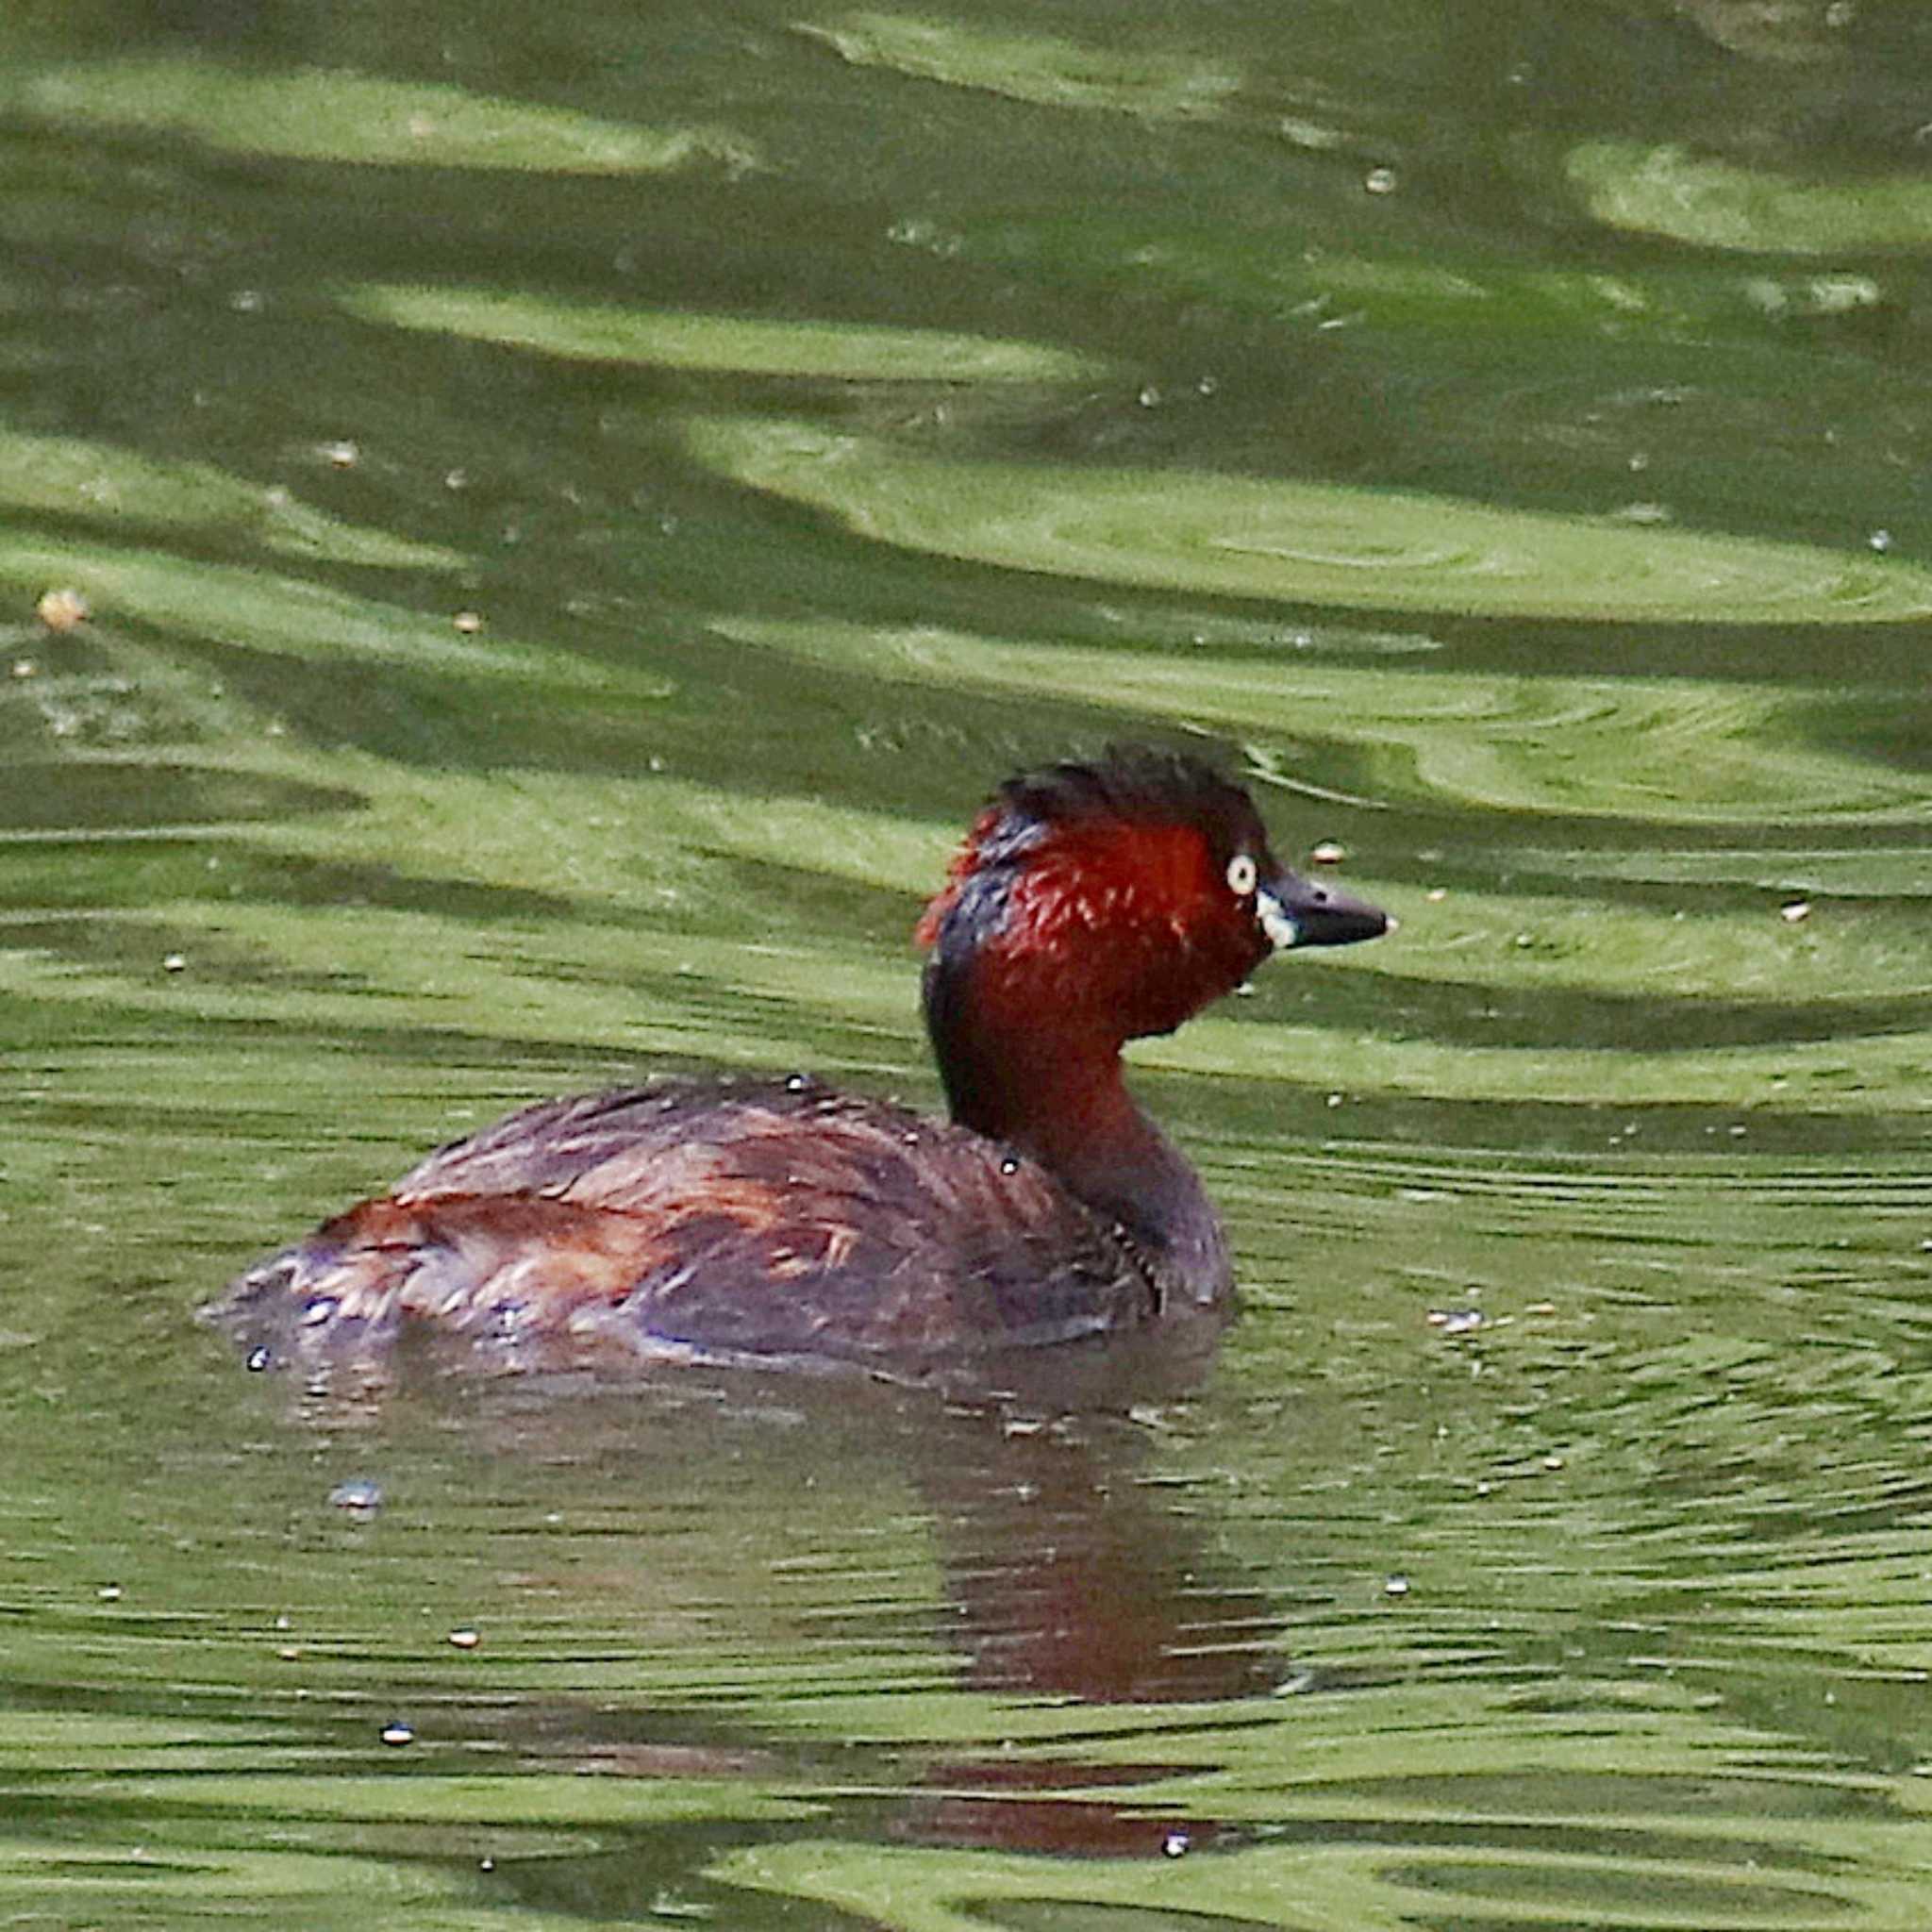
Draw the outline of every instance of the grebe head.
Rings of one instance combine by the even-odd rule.
[[[1066,762],[1009,779],[977,819],[917,930],[931,954],[924,981],[927,1017],[943,1066],[969,1008],[974,1032],[1056,1037],[1068,1051],[1115,1051],[1127,1039],[1171,1031],[1207,1004],[1233,990],[1275,949],[1352,942],[1383,934],[1391,924],[1382,911],[1281,865],[1248,792],[1196,758],[1168,752],[1121,748],[1093,762]]]

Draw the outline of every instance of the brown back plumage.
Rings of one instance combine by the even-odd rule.
[[[1159,1291],[1134,1246],[1072,1198],[1046,1170],[965,1130],[802,1080],[740,1085],[669,1084],[541,1103],[428,1157],[383,1196],[357,1207],[241,1278],[226,1315],[244,1341],[275,1356],[382,1345],[412,1316],[476,1341],[547,1355],[591,1346],[734,1357],[910,1360],[974,1348],[1028,1347],[1139,1324],[1156,1313]]]

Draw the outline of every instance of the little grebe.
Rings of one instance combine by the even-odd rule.
[[[1051,1343],[1136,1327],[1225,1302],[1231,1275],[1222,1227],[1196,1174],[1127,1093],[1119,1055],[1126,1040],[1167,1032],[1240,984],[1273,950],[1365,941],[1390,929],[1383,912],[1281,867],[1248,793],[1190,757],[1128,749],[1009,779],[976,820],[916,930],[927,951],[923,1008],[952,1113],[946,1124],[806,1080],[672,1084],[541,1102],[430,1156],[396,1183],[240,1277],[213,1314],[255,1342],[250,1362],[384,1348],[406,1322],[481,1342],[510,1360],[613,1341],[643,1354],[891,1363]]]

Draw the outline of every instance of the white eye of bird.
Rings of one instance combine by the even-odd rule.
[[[1226,878],[1229,889],[1238,896],[1246,897],[1256,890],[1258,877],[1257,869],[1254,858],[1246,853],[1238,853],[1227,862]]]

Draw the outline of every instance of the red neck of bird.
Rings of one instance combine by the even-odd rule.
[[[936,955],[926,969],[925,1013],[954,1120],[1041,1162],[1086,1204],[1117,1222],[1179,1276],[1187,1291],[1202,1301],[1218,1298],[1227,1286],[1227,1260],[1218,1219],[1192,1168],[1140,1108],[1124,1085],[1120,1051],[1124,1039],[1099,1001],[1089,1007],[1041,998],[1039,987],[946,965]]]

